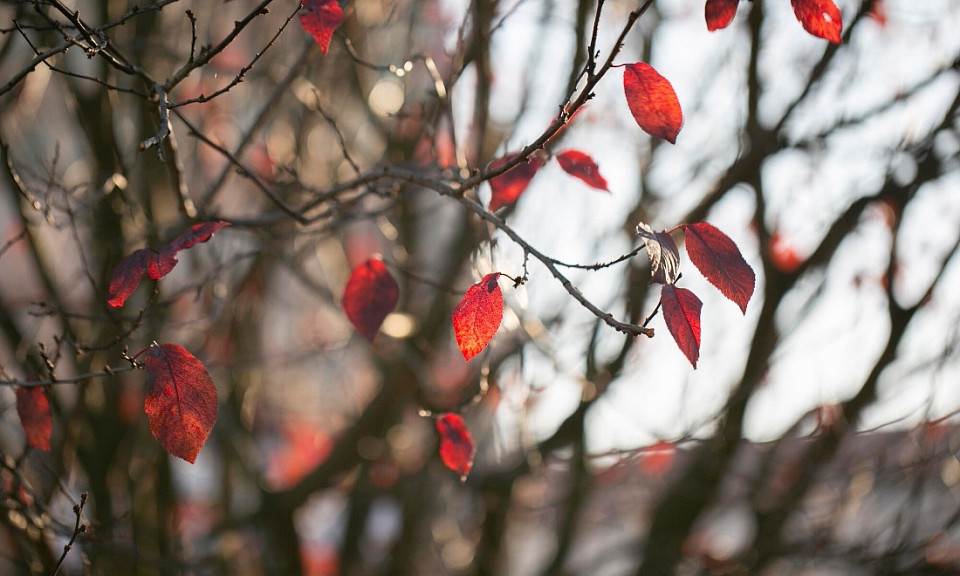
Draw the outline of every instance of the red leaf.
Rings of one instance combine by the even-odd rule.
[[[680,276],[680,262],[679,251],[673,239],[667,231],[654,232],[650,226],[640,221],[637,227],[637,233],[641,236],[646,248],[651,267],[651,282],[665,284],[674,284]]]
[[[691,261],[711,284],[715,286],[725,296],[739,306],[744,314],[755,287],[755,273],[743,257],[735,243],[717,228],[705,222],[684,225],[687,251]]]
[[[666,475],[672,467],[676,456],[676,448],[673,443],[665,440],[661,440],[652,445],[644,448],[641,450],[642,458],[640,463],[641,469],[647,476],[658,478]]]
[[[674,144],[683,123],[682,111],[678,99],[670,82],[647,64],[641,62],[625,66],[623,78],[624,90],[629,108],[639,126],[650,135],[664,139]]]
[[[460,475],[461,481],[465,481],[472,467],[475,454],[475,445],[470,433],[461,416],[454,413],[447,413],[440,416],[436,422],[436,426],[440,436],[440,455],[443,462],[447,467]]]
[[[147,260],[146,269],[147,276],[153,280],[160,280],[172,271],[178,262],[177,257],[178,252],[192,247],[196,244],[206,242],[212,238],[215,232],[230,224],[222,221],[196,223],[188,230],[169,243],[160,252],[153,255]]]
[[[144,407],[153,435],[168,453],[193,463],[209,435],[216,421],[218,409],[216,388],[206,369],[200,361],[179,345],[167,343],[153,346],[146,353],[145,366],[148,376],[148,389]]]
[[[842,21],[842,16],[839,9],[832,0],[791,0],[796,17],[806,31],[813,35],[837,44],[841,43]]]
[[[468,361],[485,348],[498,329],[503,318],[503,302],[502,293],[498,283],[500,272],[487,274],[479,283],[470,287],[461,301],[454,309],[452,319],[457,343],[464,357]]]
[[[386,316],[395,309],[399,296],[399,287],[381,260],[370,259],[354,268],[345,287],[342,298],[342,304],[345,314],[357,331],[369,340],[373,340]]]
[[[661,303],[664,319],[669,331],[680,349],[695,368],[699,357],[700,339],[700,314],[702,303],[694,293],[686,289],[668,284],[662,287],[661,298]]]
[[[576,150],[566,150],[558,154],[556,158],[562,169],[571,175],[578,178],[591,187],[609,192],[607,182],[599,172],[599,168],[594,160],[586,153]]]
[[[16,395],[16,406],[26,437],[28,446],[50,452],[50,439],[52,431],[52,418],[48,399],[42,388],[37,386],[17,387],[15,391]]]
[[[543,163],[538,157],[534,156],[504,173],[491,179],[490,183],[492,194],[489,209],[492,212],[502,207],[514,204],[524,192]],[[518,155],[517,153],[512,153],[491,163],[490,168],[495,169],[500,167]]]
[[[341,25],[343,18],[343,12],[337,0],[304,0],[303,5],[304,12],[299,15],[299,19],[303,28],[314,38],[320,47],[322,53],[326,56],[334,31]]]
[[[705,17],[708,30],[713,31],[727,27],[732,21],[737,11],[739,0],[707,0],[705,6]]]
[[[885,27],[887,21],[886,8],[883,0],[874,0],[868,15],[871,18],[881,27]]]
[[[137,288],[147,266],[147,262],[152,252],[148,249],[139,249],[130,254],[118,263],[111,274],[108,291],[108,304],[113,307],[122,307],[127,299]]]
[[[769,247],[770,257],[773,264],[780,271],[786,273],[793,273],[802,266],[805,260],[789,242],[778,232],[774,231],[771,235]]]

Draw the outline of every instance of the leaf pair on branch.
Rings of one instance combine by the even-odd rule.
[[[840,10],[832,0],[791,0],[791,4],[797,19],[808,33],[834,43],[841,43],[842,17]],[[705,6],[705,17],[708,30],[713,31],[727,27],[732,21],[736,13],[740,0],[707,0]]]

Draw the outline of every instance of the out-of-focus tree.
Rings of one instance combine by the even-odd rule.
[[[3,0],[0,14],[0,572],[15,574],[956,574],[960,569],[958,434],[952,418],[960,407],[958,252],[960,244],[960,3],[865,0],[735,0],[520,2],[251,1]]]

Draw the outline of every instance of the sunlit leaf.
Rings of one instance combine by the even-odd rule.
[[[623,77],[624,90],[629,108],[638,125],[647,133],[674,143],[683,123],[682,111],[676,94],[670,82],[647,64],[643,62],[625,65]]]
[[[705,18],[708,30],[713,31],[727,27],[732,21],[737,11],[739,0],[707,0],[705,6]]]
[[[711,284],[715,286],[726,297],[738,305],[744,314],[755,289],[755,273],[743,257],[739,249],[733,241],[717,228],[706,222],[684,225],[686,248],[691,261]]]
[[[111,273],[108,290],[108,304],[113,307],[122,307],[127,299],[136,290],[147,267],[147,262],[152,253],[149,249],[139,249],[130,254],[120,261]]]
[[[599,190],[609,191],[607,182],[600,173],[598,166],[591,156],[579,150],[567,150],[557,154],[556,158],[562,169],[571,175],[579,179],[588,185]]]
[[[663,316],[668,329],[680,349],[695,369],[699,356],[701,330],[700,325],[700,314],[702,303],[694,293],[686,289],[667,284],[663,286],[661,294],[661,304]]]
[[[193,463],[209,435],[217,419],[218,407],[216,388],[204,365],[180,345],[166,343],[151,347],[146,353],[145,366],[148,377],[148,388],[144,407],[153,435],[168,453]]]
[[[472,467],[475,454],[475,444],[469,431],[460,415],[453,413],[442,414],[437,420],[436,425],[441,440],[440,445],[440,456],[445,466],[459,474],[461,481],[465,481]]]
[[[356,329],[368,340],[373,340],[386,316],[396,308],[399,297],[399,287],[381,260],[370,259],[354,268],[345,287],[342,298],[342,306],[347,317]]]
[[[665,284],[674,284],[679,277],[680,273],[680,262],[679,251],[676,244],[670,234],[665,231],[656,232],[647,224],[640,222],[637,226],[636,231],[643,241],[647,252],[651,267],[651,282]]]
[[[503,302],[502,293],[498,283],[499,272],[486,275],[480,282],[470,287],[461,301],[454,310],[452,320],[457,344],[466,360],[470,360],[486,347],[499,328],[503,315]]]
[[[525,191],[542,164],[538,156],[532,156],[526,162],[522,162],[504,173],[491,179],[490,184],[492,193],[489,207],[489,211],[494,211],[502,207],[514,204]],[[495,169],[500,167],[517,156],[516,152],[491,162],[490,168]]]
[[[340,25],[343,19],[343,12],[337,0],[304,0],[302,11],[299,17],[302,27],[315,39],[324,55],[326,55],[334,32]]]
[[[159,252],[151,255],[147,260],[146,269],[147,276],[153,280],[160,280],[172,271],[178,262],[177,255],[180,251],[190,248],[199,243],[205,242],[212,238],[215,232],[230,224],[222,221],[197,223],[168,244]]]
[[[842,21],[842,16],[839,9],[832,0],[790,0],[796,17],[806,31],[813,35],[827,40],[833,43],[841,43]]]
[[[15,391],[16,397],[16,407],[29,446],[50,452],[50,439],[52,431],[52,417],[48,399],[43,389],[37,385],[28,387],[17,387]]]

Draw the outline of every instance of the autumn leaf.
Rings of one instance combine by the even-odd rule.
[[[676,457],[676,446],[671,442],[664,440],[660,440],[654,444],[642,449],[641,454],[642,457],[640,465],[641,469],[645,475],[655,478],[660,478],[664,476],[669,472],[673,465]]]
[[[868,14],[868,16],[872,19],[881,27],[885,27],[887,22],[886,7],[883,0],[874,0],[871,8]]]
[[[50,452],[50,439],[52,431],[52,418],[48,399],[42,388],[38,386],[17,387],[15,391],[16,397],[16,406],[26,438],[28,445],[34,448]]]
[[[648,64],[640,62],[626,65],[623,76],[624,91],[630,111],[640,127],[649,134],[666,140],[673,144],[683,124],[682,111],[676,94],[670,82]]]
[[[651,267],[651,282],[665,284],[674,284],[680,276],[680,260],[678,248],[672,237],[666,231],[656,232],[647,224],[640,222],[637,226],[636,231],[643,241],[647,252]]]
[[[700,339],[700,314],[702,303],[694,293],[686,289],[667,284],[663,286],[661,294],[661,305],[664,319],[668,329],[680,349],[695,368],[699,357]]]
[[[147,276],[153,280],[160,280],[172,271],[178,262],[177,255],[180,251],[190,248],[199,243],[205,242],[212,238],[215,232],[230,224],[222,221],[214,221],[195,224],[188,230],[166,245],[161,251],[150,256],[147,261],[146,270]]]
[[[599,168],[594,160],[586,153],[576,150],[567,150],[559,153],[556,157],[558,162],[563,170],[592,187],[600,190],[609,191],[607,182],[599,172]]]
[[[514,204],[525,191],[542,164],[541,160],[537,156],[532,156],[526,162],[522,162],[504,173],[491,179],[490,184],[492,192],[489,208],[491,212],[503,207]],[[497,169],[519,155],[516,152],[491,162],[490,169]]]
[[[454,413],[447,413],[440,416],[436,422],[436,427],[439,433],[441,441],[440,446],[440,455],[444,465],[460,475],[461,481],[465,481],[472,467],[475,454],[475,445],[470,433],[461,416]]]
[[[503,302],[502,293],[498,283],[500,272],[487,274],[479,283],[470,287],[461,301],[454,309],[452,320],[457,344],[464,357],[468,361],[485,348],[498,329],[503,318]]]
[[[386,316],[396,308],[399,296],[399,287],[381,260],[370,259],[354,268],[345,287],[342,298],[342,306],[347,317],[355,328],[369,341],[373,340]]]
[[[732,21],[737,11],[739,0],[707,0],[705,6],[705,16],[707,27],[709,31],[715,31],[727,27]]]
[[[148,377],[148,388],[144,408],[153,435],[168,453],[193,463],[212,430],[217,418],[218,404],[216,389],[210,376],[201,362],[180,345],[166,343],[152,346],[146,353],[145,366]]]
[[[744,314],[755,287],[755,273],[743,257],[739,249],[733,241],[717,228],[705,222],[684,225],[686,248],[691,261],[711,284],[715,286],[725,296],[739,306]]]
[[[122,307],[127,299],[132,295],[138,286],[147,266],[147,262],[152,252],[148,249],[139,249],[130,254],[120,261],[111,273],[108,290],[108,304],[112,307]]]
[[[303,0],[303,12],[298,16],[302,26],[317,42],[323,54],[326,55],[334,32],[340,25],[343,19],[343,12],[337,0]]]
[[[796,17],[806,31],[813,35],[827,40],[833,43],[841,43],[842,21],[842,16],[839,9],[832,0],[790,0]]]

